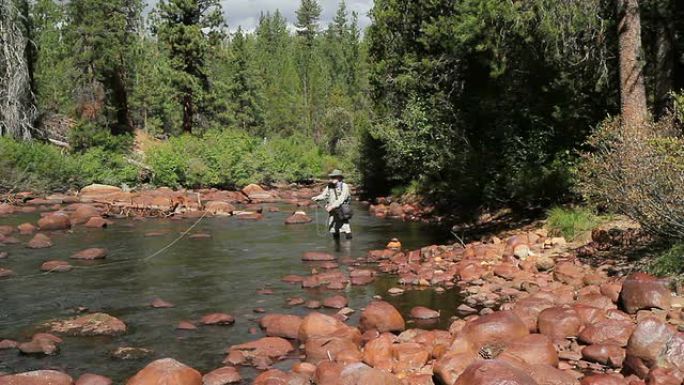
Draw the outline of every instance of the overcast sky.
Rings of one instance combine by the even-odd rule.
[[[287,19],[289,24],[293,24],[296,18],[295,11],[300,4],[300,0],[222,0],[223,9],[230,29],[232,31],[236,30],[239,24],[246,30],[253,31],[258,21],[259,15],[261,11],[274,11],[278,8]],[[359,14],[359,23],[362,29],[368,26],[370,21],[367,15],[372,7],[373,0],[346,0],[348,12],[355,11]],[[333,18],[338,7],[339,0],[318,0],[323,10],[321,17],[321,28],[325,27]],[[150,3],[157,3],[153,0],[149,0]]]

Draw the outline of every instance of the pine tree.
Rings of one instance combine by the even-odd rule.
[[[173,81],[179,92],[180,102],[183,109],[183,121],[182,126],[184,132],[192,132],[195,115],[203,109],[202,102],[203,94],[209,91],[210,83],[207,74],[207,63],[210,53],[210,48],[218,44],[223,38],[223,32],[224,22],[220,0],[162,0],[158,5],[159,20],[156,30],[160,41],[168,52],[175,72]]]
[[[298,50],[299,58],[298,62],[303,94],[303,98],[306,121],[306,127],[309,134],[314,134],[315,119],[314,94],[314,82],[313,77],[315,61],[315,44],[318,33],[321,8],[316,0],[301,0],[300,8],[296,11],[297,19],[296,25],[298,34],[302,47]]]
[[[315,38],[319,31],[319,21],[322,10],[317,0],[301,0],[300,6],[296,12],[297,20],[296,25],[298,34],[303,37],[306,44],[309,48],[313,47]]]
[[[240,26],[232,38],[231,45],[231,62],[233,73],[230,83],[230,99],[233,105],[234,123],[235,125],[252,133],[262,136],[265,134],[263,124],[262,97],[252,65],[252,57],[247,39]]]
[[[79,71],[78,83],[80,87],[79,106],[82,118],[93,119],[103,117],[110,128],[112,134],[120,134],[132,131],[129,108],[129,98],[133,68],[133,47],[137,39],[142,5],[141,0],[71,0],[68,5],[68,11],[70,22],[68,29],[68,41],[72,48],[75,64]]]

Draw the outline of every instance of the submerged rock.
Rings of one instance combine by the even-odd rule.
[[[38,233],[27,243],[27,247],[33,249],[39,249],[52,247],[54,245],[51,239],[46,235],[42,233]]]
[[[304,224],[309,223],[313,221],[313,219],[304,212],[302,211],[297,211],[291,215],[285,220],[285,224],[289,225],[300,224]]]
[[[0,266],[0,279],[9,278],[14,276],[16,274],[11,269],[1,268]]]
[[[411,318],[420,320],[435,319],[440,318],[440,312],[421,306],[417,306],[412,308],[410,312]]]
[[[154,308],[171,308],[175,307],[175,305],[158,297],[156,297],[151,301],[150,306]]]
[[[307,252],[303,254],[302,260],[305,261],[315,262],[328,261],[334,261],[336,258],[332,255],[327,253],[321,252]]]
[[[122,360],[138,360],[147,357],[154,353],[152,349],[134,347],[125,346],[117,348],[111,352],[111,357]]]
[[[104,248],[89,248],[78,252],[74,254],[69,258],[73,259],[86,260],[90,260],[105,259],[108,254],[108,250]]]
[[[202,385],[202,376],[198,371],[171,358],[164,358],[152,362],[127,381],[126,385]]]
[[[203,385],[224,385],[236,383],[240,383],[242,379],[237,369],[230,366],[220,368],[216,369],[206,374],[202,377],[202,381]]]
[[[44,262],[41,266],[41,270],[47,272],[67,272],[72,270],[74,268],[68,262],[59,260],[48,261]]]
[[[67,215],[61,214],[51,214],[43,217],[39,219],[38,223],[38,227],[43,231],[65,230],[71,228],[71,221]]]
[[[233,325],[235,322],[235,318],[231,315],[223,313],[212,313],[206,315],[201,318],[200,322],[205,325]]]
[[[67,320],[53,322],[49,324],[50,330],[54,332],[80,336],[114,336],[122,334],[126,332],[127,328],[125,323],[119,319],[110,315],[103,313],[94,313]]]

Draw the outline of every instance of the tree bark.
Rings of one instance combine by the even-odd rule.
[[[666,113],[670,104],[670,93],[674,88],[675,63],[674,50],[674,21],[672,16],[674,9],[674,4],[666,3],[667,4],[660,3],[656,5],[656,21],[655,31],[656,35],[654,84],[653,88],[654,100],[654,113],[657,118]]]
[[[194,113],[193,100],[192,93],[187,92],[183,97],[183,131],[187,133],[192,133],[192,122]]]
[[[648,112],[643,70],[641,32],[641,27],[638,0],[617,0],[619,60],[621,107],[622,120],[624,128],[632,128],[637,130],[645,124],[648,118]]]

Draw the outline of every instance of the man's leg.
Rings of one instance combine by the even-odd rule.
[[[350,225],[349,220],[344,220],[341,227],[340,228],[340,232],[345,233],[346,239],[352,239],[352,231]]]

